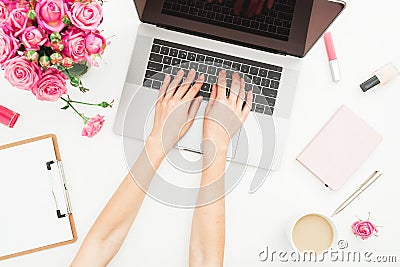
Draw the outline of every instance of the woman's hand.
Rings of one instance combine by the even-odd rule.
[[[164,152],[167,153],[189,129],[193,123],[194,118],[200,106],[202,100],[202,96],[195,97],[199,91],[204,81],[204,75],[200,75],[194,85],[191,84],[194,82],[196,72],[192,69],[188,72],[188,76],[179,87],[185,71],[180,70],[172,82],[170,75],[166,75],[160,89],[155,111],[154,126],[148,140],[162,147]]]
[[[206,108],[203,125],[203,145],[206,150],[211,144],[216,150],[216,152],[220,151],[226,153],[231,139],[233,136],[240,128],[250,112],[253,96],[251,91],[245,92],[245,83],[244,79],[239,77],[237,73],[232,73],[232,82],[229,97],[226,96],[226,70],[221,70],[218,75],[218,84],[213,86],[209,102]]]

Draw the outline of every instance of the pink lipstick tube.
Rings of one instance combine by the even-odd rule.
[[[331,32],[328,32],[324,34],[324,40],[327,53],[331,71],[333,82],[337,82],[341,80],[341,75],[337,58],[335,49]]]
[[[1,123],[9,127],[9,128],[13,128],[20,115],[20,114],[17,113],[5,107],[0,105],[0,123]]]

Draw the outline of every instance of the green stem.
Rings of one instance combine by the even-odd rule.
[[[70,100],[69,102],[72,103],[80,104],[94,106],[101,106],[101,104],[88,103],[84,102]]]
[[[71,107],[84,121],[86,123],[88,120],[88,118],[81,113],[79,112],[78,111],[71,103],[72,101],[64,99],[65,98],[61,97],[62,100],[67,103],[67,105]]]

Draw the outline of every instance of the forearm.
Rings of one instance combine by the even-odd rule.
[[[211,267],[223,265],[225,237],[225,219],[224,178],[226,159],[226,151],[217,152],[215,159],[211,154],[204,153],[204,168],[201,183],[201,188],[212,183],[214,186],[209,186],[204,190],[200,189],[198,199],[198,204],[209,203],[209,204],[197,207],[194,212],[192,225],[192,229],[190,245],[190,267],[204,266]]]
[[[132,168],[130,172],[122,182],[106,206],[103,210],[90,230],[73,262],[71,266],[75,267],[84,266],[106,266],[116,254],[120,248],[140,208],[145,196],[145,191],[150,183],[164,156],[155,142],[147,142],[145,148]]]

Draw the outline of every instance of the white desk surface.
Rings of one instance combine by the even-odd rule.
[[[306,57],[298,85],[288,142],[281,169],[271,174],[260,190],[253,195],[247,194],[251,177],[245,177],[226,199],[227,228],[225,266],[267,266],[270,262],[259,262],[258,255],[265,246],[278,250],[291,250],[286,233],[292,217],[301,211],[320,211],[329,215],[375,169],[383,170],[384,176],[340,214],[333,218],[339,232],[339,238],[347,241],[349,250],[371,251],[376,255],[395,255],[400,262],[398,224],[400,217],[398,210],[400,181],[400,138],[399,118],[400,78],[381,88],[376,88],[364,94],[358,86],[376,69],[391,61],[396,62],[400,68],[400,23],[399,18],[400,2],[396,0],[385,1],[384,5],[375,0],[349,1],[348,7],[332,27],[343,78],[340,83],[332,83],[323,40],[319,41]],[[36,101],[30,93],[12,88],[4,78],[0,78],[0,104],[20,112],[21,116],[14,130],[0,126],[0,144],[53,132],[58,136],[62,157],[64,161],[79,239],[78,243],[0,262],[0,266],[14,267],[57,266],[68,266],[93,222],[127,172],[123,156],[122,138],[113,134],[112,127],[117,108],[98,111],[106,115],[107,122],[101,133],[93,139],[81,137],[81,120],[71,112],[65,112],[59,109],[63,103],[47,103]],[[376,151],[341,190],[333,193],[294,160],[298,154],[333,113],[341,104],[346,104],[383,134],[384,140]],[[122,248],[110,266],[188,266],[188,247],[193,210],[170,208],[147,197],[138,216]],[[105,19],[103,25],[106,34],[113,37],[100,68],[92,68],[83,81],[92,91],[85,96],[90,101],[115,99],[118,104],[139,22],[132,0],[122,0],[105,2]],[[379,231],[379,236],[363,241],[354,237],[350,230],[351,223],[359,218],[366,218],[371,211],[371,219],[375,224],[383,226]],[[95,115],[96,109],[87,109],[87,115]],[[136,147],[132,147],[138,154],[142,145],[138,142]],[[338,266],[338,263],[324,263],[324,266]],[[72,92],[72,96],[83,96],[78,92]],[[167,173],[169,167],[165,166],[162,171]],[[342,266],[354,266],[350,262]],[[276,260],[273,266],[280,266]]]

